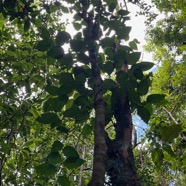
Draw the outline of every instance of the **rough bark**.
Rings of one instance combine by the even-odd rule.
[[[97,14],[94,18],[90,16],[91,17],[84,17],[85,22],[86,20],[87,26],[87,30],[88,48],[89,58],[91,66],[93,79],[94,89],[93,97],[94,99],[95,119],[94,136],[94,149],[93,164],[93,168],[92,177],[88,185],[89,186],[103,186],[105,181],[106,162],[107,148],[106,140],[105,135],[105,101],[104,101],[102,89],[103,85],[103,81],[101,77],[100,70],[98,66],[99,65],[98,58],[98,47],[96,47],[96,43],[97,37],[95,37],[95,35],[99,35],[99,33],[95,33],[95,29],[94,28],[99,25],[99,15],[100,11],[98,6],[97,8]],[[84,8],[84,13],[81,15],[87,15],[87,13],[85,9]],[[97,32],[99,32],[99,29],[97,29]]]
[[[114,140],[112,141],[107,138],[108,146],[108,151],[107,156],[108,154],[107,165],[107,172],[110,179],[110,182],[112,186],[140,186],[140,184],[136,169],[135,164],[132,148],[132,131],[133,127],[131,113],[129,102],[129,101],[126,96],[119,99],[119,100],[115,106],[115,113],[114,113],[116,121],[116,136]]]
[[[104,184],[105,178],[106,160],[106,156],[107,148],[105,134],[105,102],[104,102],[102,90],[103,82],[101,78],[100,71],[97,64],[98,62],[96,54],[97,53],[93,50],[89,50],[89,54],[91,63],[93,76],[94,80],[94,97],[95,117],[94,138],[94,152],[93,167],[92,178],[89,183],[88,186],[103,186]]]

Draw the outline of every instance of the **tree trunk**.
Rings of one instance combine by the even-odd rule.
[[[78,186],[82,186],[82,179],[83,169],[84,165],[81,165],[79,172],[78,181]],[[84,159],[85,157],[86,149],[86,145],[84,145],[86,144],[82,145],[82,154],[81,158]]]
[[[116,132],[116,136],[114,140],[110,140],[107,136],[108,147],[107,160],[107,171],[109,178],[110,183],[114,186],[140,186],[140,184],[136,169],[135,164],[132,148],[132,120],[130,106],[127,97],[121,97],[115,106],[115,112],[116,126],[115,128]]]

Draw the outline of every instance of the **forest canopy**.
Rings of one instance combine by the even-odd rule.
[[[30,0],[1,0],[0,5],[0,185],[25,185],[100,186],[106,185],[119,186],[135,185],[133,186],[183,185],[186,181],[185,175],[186,163],[186,54],[186,9],[186,1],[176,0],[153,0],[149,4],[144,1],[88,0],[60,0],[56,1]],[[143,61],[138,47],[139,43],[138,38],[131,40],[130,35],[131,27],[125,23],[130,20],[131,10],[127,6],[132,3],[140,8],[137,16],[145,16],[147,29],[145,50],[153,54],[153,61]],[[138,115],[147,127],[134,124],[134,119]],[[136,136],[140,127],[144,132],[144,136]],[[75,32],[67,31],[69,24]],[[162,15],[162,19],[157,20],[158,15]],[[153,66],[156,70],[152,71]]]

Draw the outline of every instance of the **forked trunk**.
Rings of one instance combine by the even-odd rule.
[[[140,186],[140,184],[136,169],[135,164],[132,148],[132,128],[133,128],[132,124],[132,120],[130,106],[127,97],[121,97],[115,106],[115,112],[116,126],[115,128],[116,132],[116,136],[114,140],[109,140],[111,139],[107,138],[108,145],[107,162],[107,173],[109,177],[109,181],[112,186]]]

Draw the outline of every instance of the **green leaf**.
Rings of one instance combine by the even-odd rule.
[[[85,42],[81,40],[71,40],[70,44],[72,49],[73,50],[77,52],[78,52],[82,51],[85,47]]]
[[[72,67],[73,63],[73,58],[71,53],[67,53],[69,54],[64,54],[63,58],[61,58],[58,60],[60,63],[60,65],[66,67],[68,69],[70,69]]]
[[[24,32],[27,32],[29,30],[30,26],[30,20],[27,19],[24,24]]]
[[[11,147],[7,144],[2,143],[1,145],[0,143],[0,151],[4,152],[5,154],[9,154],[10,153]]]
[[[138,115],[139,115],[144,122],[147,123],[149,122],[150,118],[151,115],[149,110],[147,109],[149,108],[143,107],[138,107],[137,110]]]
[[[91,126],[89,125],[84,125],[83,129],[82,130],[82,134],[84,138],[86,138],[90,135],[93,130]]]
[[[135,64],[139,61],[141,54],[141,52],[132,52],[134,53],[127,54],[126,58],[127,64],[131,65]]]
[[[89,64],[89,58],[86,54],[82,53],[79,53],[77,56],[77,60],[82,63],[87,64]]]
[[[62,47],[59,46],[55,46],[51,48],[47,53],[47,55],[55,59],[59,59],[63,57],[64,53],[64,51]]]
[[[55,42],[57,46],[60,46],[66,43],[68,43],[68,42],[71,38],[70,34],[64,31],[59,31],[57,35],[56,34]]]
[[[75,87],[75,83],[74,78],[73,78],[71,73],[62,72],[59,77],[60,83],[62,83],[62,85],[59,89],[59,95],[62,95],[70,93]]]
[[[143,79],[138,83],[137,90],[140,95],[146,95],[148,92],[150,83],[149,85],[149,79],[145,78],[146,79]]]
[[[61,163],[62,160],[60,154],[57,152],[52,152],[48,155],[47,160],[48,158],[48,163],[54,165],[59,164],[57,163]]]
[[[82,159],[78,157],[68,157],[64,162],[64,164],[63,162],[64,166],[68,168],[68,169],[72,169],[80,167],[85,161]]]
[[[108,74],[109,76],[114,70],[114,66],[112,62],[111,61],[107,61],[106,63],[101,65],[101,68],[103,72]]]
[[[87,96],[81,96],[77,97],[77,98],[74,102],[79,106],[85,107],[86,106],[89,104],[89,101]]]
[[[60,133],[66,133],[66,135],[69,131],[68,128],[67,128],[64,126],[60,126],[56,128]]]
[[[44,27],[40,27],[39,30],[41,34],[41,36],[43,39],[44,41],[46,39],[47,41],[50,37],[50,32]]]
[[[57,152],[61,150],[62,150],[63,146],[63,145],[60,141],[56,140],[57,141],[53,141],[55,142],[53,143],[51,151],[53,152]]]
[[[121,87],[123,91],[124,90],[125,92],[126,88],[126,82],[128,79],[128,74],[125,72],[119,72],[117,75],[116,80],[117,78],[117,81]]]
[[[106,37],[101,40],[101,45],[103,48],[110,47],[110,48],[113,47],[114,43],[114,38]]]
[[[35,120],[38,122],[44,124],[52,124],[57,125],[61,124],[61,120],[59,118],[57,114],[48,112],[49,113],[44,113],[40,115],[42,116],[40,116]]]
[[[116,33],[117,31],[118,38],[121,39],[128,40],[129,38],[129,34],[131,30],[132,27],[122,25],[124,26],[117,28]]]
[[[65,99],[61,99],[57,97],[58,98],[50,98],[46,101],[44,103],[44,107],[43,105],[44,111],[44,112],[51,111],[60,112],[63,106],[67,103],[68,99],[68,98],[69,97],[65,96],[64,95]]]
[[[169,145],[164,145],[163,148],[163,150],[167,152],[167,153],[173,157],[175,157],[175,153],[173,151],[171,146]]]
[[[138,79],[142,80],[143,76],[144,78],[143,72],[139,69],[135,69],[133,72],[134,77],[136,77]]]
[[[63,153],[64,155],[68,157],[79,157],[79,155],[77,151],[76,151],[74,147],[70,146],[66,146],[65,148],[64,146]]]
[[[166,142],[171,142],[176,138],[177,138],[182,130],[182,126],[179,124],[171,124],[173,125],[162,127],[162,128],[160,132],[161,134],[162,140]]]
[[[163,160],[164,156],[162,150],[157,148],[153,149],[153,150],[151,154],[152,158],[152,159],[155,165],[159,168],[161,167]]]
[[[125,85],[126,87],[126,93],[131,102],[133,102],[139,105],[141,105],[141,101],[139,96],[135,90],[133,85],[128,81],[127,81]]]
[[[70,186],[70,181],[68,177],[66,176],[59,176],[57,180],[58,184],[61,186]]]
[[[73,22],[73,26],[75,29],[75,30],[79,31],[81,29],[82,25],[79,23],[77,23]]]
[[[130,12],[128,10],[124,10],[122,9],[118,11],[118,14],[121,15],[125,16],[129,14]]]
[[[112,12],[113,12],[117,5],[116,2],[112,2],[114,3],[109,4],[109,11]]]
[[[69,13],[69,9],[66,7],[61,5],[60,7],[63,13]]]
[[[100,2],[100,0],[91,0],[92,4],[95,6],[97,6]]]
[[[49,84],[47,84],[45,88],[45,89],[49,94],[54,96],[58,95],[59,91],[58,87],[53,86]]]
[[[134,69],[139,69],[143,71],[146,71],[151,69],[154,65],[154,63],[150,62],[142,62],[138,63],[132,66],[132,69],[136,70]]]
[[[165,95],[163,94],[152,94],[148,96],[147,99],[147,103],[151,103],[157,105],[163,105],[167,103],[165,99]]]
[[[53,165],[45,163],[44,164],[38,165],[36,168],[37,173],[41,175],[47,176],[51,176],[55,174],[57,172],[57,168]]]
[[[51,47],[51,43],[49,39],[45,40],[47,39],[39,41],[36,47],[37,50],[38,48],[38,50],[43,52],[49,50]]]
[[[138,49],[137,45],[135,41],[131,41],[130,40],[129,45],[133,50],[137,50]]]
[[[103,85],[103,92],[106,92],[107,90],[111,90],[117,87],[117,85],[115,81],[111,79],[105,79]]]

